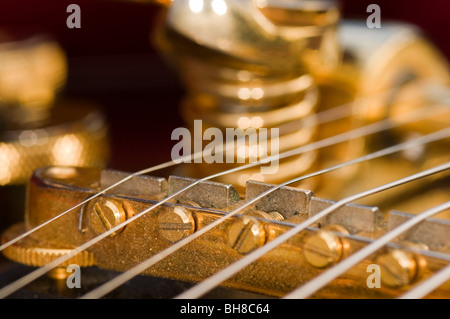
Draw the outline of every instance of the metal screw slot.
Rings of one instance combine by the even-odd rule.
[[[159,216],[158,220],[159,232],[162,237],[171,242],[175,242],[180,240],[194,233],[195,229],[195,222],[191,212],[182,206],[178,206],[170,210],[166,210],[162,212]]]
[[[124,209],[122,203],[116,200],[110,199],[100,198],[92,205],[92,209],[90,210],[89,225],[90,227],[95,233],[100,234],[105,232],[115,227],[125,221],[127,217]],[[115,232],[110,235],[114,236],[118,234],[122,231],[124,227]]]
[[[228,238],[228,242],[230,246],[237,251],[242,254],[246,254],[262,246],[265,242],[265,234],[264,225],[256,219],[251,217],[245,217],[237,219],[233,224],[231,224],[227,231]]]

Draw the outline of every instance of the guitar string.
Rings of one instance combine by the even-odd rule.
[[[98,192],[72,207],[52,218],[29,230],[1,245],[0,246],[0,251],[5,249],[23,239],[27,237],[33,233],[65,215],[70,212],[82,206],[131,179],[131,178],[174,166],[180,164],[171,160],[140,171],[130,174],[124,178],[104,189]],[[352,102],[346,103],[318,113],[309,115],[300,120],[302,121],[306,121],[310,119],[316,119],[317,125],[324,124],[342,119],[351,115],[351,110],[354,104],[370,98],[366,97],[362,97]],[[183,162],[190,160],[192,161],[203,156],[203,151],[192,154],[181,157],[178,161]],[[234,142],[229,142],[224,144],[224,148],[218,151],[221,153],[226,152],[233,147],[234,149]],[[380,96],[390,93],[393,90],[380,93]],[[249,136],[250,137],[258,133],[254,133]],[[262,141],[265,141],[264,137]]]
[[[396,299],[418,299],[423,298],[436,289],[443,285],[446,281],[450,280],[450,265],[448,265],[435,274],[429,278],[420,282],[412,289],[398,298]]]
[[[391,241],[424,220],[450,208],[450,201],[449,201],[438,206],[432,208],[415,216],[387,233],[372,243],[361,249],[329,269],[325,271],[299,288],[293,291],[284,297],[286,299],[302,299],[311,295],[342,274]],[[450,168],[450,163],[448,163],[447,168]]]
[[[386,119],[340,134],[285,152],[281,154],[268,157],[261,161],[244,165],[200,179],[163,200],[114,227],[102,234],[81,245],[60,257],[37,269],[8,285],[0,289],[0,298],[3,298],[16,291],[72,257],[107,237],[114,232],[150,211],[162,205],[168,201],[201,182],[221,176],[247,168],[262,164],[263,161],[267,162],[280,159],[332,145],[342,142],[380,132],[392,128],[406,124],[432,116],[450,111],[445,109],[441,109],[434,113],[429,110],[432,106],[426,106],[410,112],[405,115],[398,116],[391,119]]]
[[[46,221],[16,237],[1,245],[0,250],[1,251],[7,248],[21,240],[27,237],[38,230],[55,221],[73,210],[82,206],[92,200],[100,196],[110,190],[124,183],[134,177],[137,176],[150,173],[154,171],[166,168],[172,166],[172,162],[167,162],[153,167],[136,172],[129,175],[119,181],[108,187],[89,197],[83,201],[70,208],[56,216]]]
[[[27,237],[33,233],[77,208],[78,208],[86,204],[90,201],[100,196],[131,179],[131,178],[174,166],[180,164],[173,161],[170,161],[130,174],[124,178],[104,189],[56,216],[31,229],[1,245],[0,246],[0,252],[10,246]],[[317,125],[324,124],[342,119],[351,115],[352,113],[352,108],[355,104],[360,103],[373,98],[381,98],[387,95],[391,95],[398,91],[399,87],[395,87],[373,95],[370,97],[359,97],[353,101],[339,105],[327,110],[322,111],[316,114],[311,114],[300,120],[302,121],[306,121],[310,119],[316,120]],[[194,160],[202,156],[202,151],[190,155],[184,156],[178,160],[183,163],[187,160]],[[232,147],[234,147],[234,143],[226,143],[220,152],[228,151]],[[425,86],[432,85],[425,80],[417,81]],[[446,99],[440,98],[441,102],[446,103]],[[433,95],[429,94],[430,99]],[[261,161],[254,164],[260,164]]]
[[[235,215],[245,208],[274,191],[284,186],[309,178],[358,163],[360,163],[403,150],[409,147],[417,146],[422,144],[448,137],[450,133],[450,127],[415,140],[397,145],[372,153],[338,165],[303,176],[274,187],[240,206],[223,217],[201,229],[195,233],[173,245],[167,249],[141,263],[88,293],[82,297],[87,299],[92,298],[99,298],[126,282],[145,270],[189,243],[196,238],[204,234],[218,225],[227,219]]]
[[[273,240],[237,261],[224,269],[198,284],[176,297],[180,299],[188,299],[197,298],[201,296],[205,293],[216,287],[222,282],[235,274],[261,257],[311,225],[341,207],[356,200],[411,182],[427,176],[441,172],[450,168],[450,163],[447,163],[421,172],[368,190],[345,198],[335,203],[284,233]]]

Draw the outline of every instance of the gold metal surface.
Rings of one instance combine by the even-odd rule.
[[[162,22],[155,35],[155,40],[163,54],[177,67],[188,92],[181,111],[188,128],[192,128],[195,119],[202,119],[206,128],[217,127],[225,132],[225,128],[256,128],[280,128],[279,146],[281,151],[303,145],[313,140],[317,132],[316,124],[312,115],[317,109],[319,91],[315,79],[310,76],[308,68],[314,63],[330,70],[337,65],[340,53],[335,34],[339,13],[331,1],[327,6],[319,8],[309,7],[300,1],[292,6],[254,1],[208,1],[173,1],[163,16]],[[280,169],[277,175],[261,174],[254,169],[249,169],[240,173],[218,178],[221,182],[232,183],[241,191],[245,186],[245,182],[250,179],[273,183],[288,179],[294,175],[315,167],[315,157],[309,154],[298,158],[297,161],[285,160],[280,162]],[[205,176],[224,170],[224,165],[208,165],[185,166],[186,175]],[[246,145],[245,154],[251,154],[250,146]]]
[[[301,232],[225,282],[224,286],[275,296],[281,296],[318,275],[323,267],[355,252],[375,240],[383,232],[387,231],[384,221],[376,217],[380,212],[372,207],[347,205],[335,213],[333,219],[321,221],[321,229],[312,227]],[[148,275],[194,282],[200,281],[238,260],[245,254],[289,230],[298,222],[294,217],[305,215],[313,216],[315,202],[328,203],[303,190],[292,188],[282,188],[267,201],[257,204],[262,213],[255,214],[255,207],[250,207],[239,215],[233,217],[154,266],[143,272]],[[185,199],[163,205],[126,226],[118,235],[105,239],[88,249],[88,254],[95,257],[95,265],[100,268],[118,271],[124,271],[170,246],[175,241],[192,232],[193,220],[196,231],[225,215],[233,207],[240,203],[232,200],[233,186],[204,182],[193,187],[189,195],[191,204]],[[402,287],[397,288],[384,285],[376,290],[366,287],[367,265],[378,262],[400,272],[394,279],[406,283],[411,282],[426,272],[427,276],[449,264],[449,260],[438,257],[450,252],[450,248],[444,237],[429,239],[422,236],[420,240],[431,249],[424,249],[422,245],[412,245],[407,239],[389,244],[387,249],[402,251],[400,259],[388,254],[389,258],[371,256],[328,285],[326,290],[312,296],[317,298],[342,297],[393,298],[403,293]],[[100,180],[105,171],[82,168],[47,168],[37,170],[30,183],[26,220],[26,229],[30,229],[53,217],[93,194],[102,187]],[[16,251],[26,248],[28,240],[32,240],[34,249],[44,247],[48,250],[76,247],[98,235],[91,228],[79,229],[80,218],[83,226],[87,224],[86,207],[72,211],[31,236],[27,241],[21,241],[16,244]],[[153,205],[156,201],[175,191],[187,181],[173,178],[168,189],[160,187],[160,179],[148,177],[134,177],[134,181],[128,186],[131,190],[138,184],[145,188],[149,195],[138,197],[110,194],[101,197],[109,201],[121,201],[126,199],[130,211],[139,212]],[[271,186],[259,183],[248,183],[249,197]],[[431,220],[424,222],[430,227],[448,229],[449,225],[442,220]],[[430,296],[449,296],[450,286],[444,284]],[[284,217],[283,221],[261,218],[275,212]],[[21,259],[5,253],[5,255],[19,262],[30,263],[30,259]],[[120,172],[107,171],[107,175],[116,176]],[[161,229],[161,221],[165,227],[170,222],[171,229]],[[361,220],[349,218],[353,214],[361,216]],[[12,236],[12,230],[8,230],[3,236]],[[218,210],[219,203],[229,203]],[[412,218],[411,214],[402,214],[406,218]],[[321,255],[323,248],[326,252],[325,257]],[[415,234],[411,231],[409,238]]]
[[[90,210],[89,215],[89,226],[95,233],[99,234],[103,233],[120,224],[124,222],[127,218],[127,214],[124,209],[122,203],[116,200],[109,200],[104,198],[95,201],[91,204],[90,209],[88,208],[85,210]],[[123,228],[110,235],[112,236],[117,235]]]
[[[44,120],[48,115],[49,109],[53,107],[56,96],[66,82],[67,70],[67,65],[65,54],[57,42],[44,35],[34,35],[29,37],[14,39],[5,30],[0,30],[0,110],[5,121],[16,123],[26,123]]]
[[[12,245],[4,250],[3,254],[10,259],[26,265],[38,267],[42,266],[68,253],[74,247],[68,247],[64,248],[59,245],[51,245],[51,248],[44,248],[41,242],[28,238],[16,245]],[[66,267],[71,264],[76,264],[82,267],[94,266],[95,262],[94,254],[88,251],[84,251],[60,265],[60,267]],[[23,224],[17,224],[12,227],[6,232],[2,234],[2,244],[7,242],[23,233],[25,229]]]
[[[416,29],[408,25],[393,23],[361,40],[365,25],[352,22],[338,26],[339,13],[332,1],[320,7],[299,1],[295,7],[273,1],[214,0],[192,1],[180,0],[166,1],[156,1],[167,6],[155,37],[161,51],[178,70],[188,92],[180,109],[189,128],[195,119],[202,119],[206,127],[231,128],[249,128],[276,127],[280,129],[280,152],[344,132],[361,125],[407,113],[429,103],[447,109],[436,90],[448,87],[450,78],[446,62],[430,43],[425,40]],[[218,178],[219,182],[202,182],[165,204],[158,207],[77,256],[74,261],[83,266],[97,265],[101,270],[126,271],[224,216],[235,208],[277,184],[319,168],[327,167],[450,125],[448,116],[428,119],[367,138],[363,138],[281,161],[278,173],[267,176],[260,175],[258,167]],[[449,160],[447,140],[326,175],[295,187],[283,187],[260,200],[145,271],[144,275],[194,282],[204,280],[333,204],[333,200],[385,183]],[[401,187],[373,197],[363,204],[380,203],[380,207],[348,204],[283,243],[223,283],[224,286],[274,296],[282,296],[319,275],[326,268],[367,246],[402,221],[411,219],[416,213],[448,199],[448,173],[405,187]],[[400,296],[419,279],[430,276],[449,265],[450,257],[448,214],[442,214],[419,225],[353,267],[311,297],[316,298],[394,298]],[[26,265],[38,266],[82,244],[192,183],[192,178],[172,176],[168,179],[135,176],[130,181],[95,201],[72,211],[4,251],[6,257]],[[25,224],[11,227],[3,236],[3,242],[56,216],[127,175],[122,172],[74,167],[51,167],[36,170],[29,184]],[[315,114],[345,103],[354,103],[347,117],[333,123],[318,123]],[[234,163],[185,166],[183,171],[186,176],[201,177],[236,167]],[[366,283],[368,266],[375,263],[381,266],[382,288],[370,289]],[[55,151],[56,141],[52,149],[59,161],[51,164],[81,166],[89,163],[62,162],[65,152],[72,161],[75,153],[62,146],[62,151]],[[450,281],[430,294],[431,298],[450,298]],[[101,148],[104,134],[88,146],[83,160]],[[39,140],[36,130],[21,137],[26,144]],[[8,145],[7,168],[19,159]],[[66,143],[75,140],[64,134]],[[407,214],[393,211],[406,208]],[[95,135],[89,132],[89,144]]]
[[[34,125],[27,128],[0,132],[0,185],[13,184],[24,184],[30,177],[35,168],[51,165],[72,166],[85,166],[104,167],[109,154],[109,147],[106,124],[102,114],[98,112],[96,108],[82,102],[67,101],[50,110],[50,117],[44,125]]]
[[[417,265],[413,255],[410,253],[399,250],[393,250],[388,253],[383,255],[378,256],[376,260],[377,264],[380,265],[381,269],[382,276],[381,277],[382,283],[390,287],[399,287],[407,285],[411,283],[416,276],[418,271],[417,269],[418,265]]]
[[[230,246],[237,251],[242,254],[246,254],[260,247],[264,244],[266,235],[265,233],[264,226],[257,220],[253,218],[249,217],[244,217],[239,219],[229,226],[227,233],[228,242]]]
[[[166,211],[159,215],[158,220],[159,232],[161,236],[170,242],[174,242],[178,241],[187,236],[195,232],[195,222],[193,217],[190,211],[183,207],[178,206],[173,208],[173,210]]]
[[[349,234],[347,230],[341,226],[337,225],[327,225],[329,226],[305,239],[303,247],[303,253],[308,263],[317,268],[325,268],[339,261],[342,257],[344,253],[344,244],[339,236],[332,232],[331,229],[336,231],[339,230],[343,233]]]

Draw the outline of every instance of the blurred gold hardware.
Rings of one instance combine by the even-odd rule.
[[[271,219],[278,221],[283,221],[285,219],[283,215],[278,212],[270,212],[269,215]]]
[[[15,123],[27,123],[41,121],[48,117],[49,109],[53,107],[56,95],[65,84],[67,73],[67,65],[65,54],[58,44],[50,38],[44,35],[35,35],[17,39],[11,38],[7,31],[0,30],[0,110],[4,121]]]
[[[181,112],[188,128],[192,129],[193,121],[201,119],[207,127],[230,128],[265,128],[278,127],[280,131],[280,152],[346,131],[350,128],[385,118],[406,113],[434,100],[425,81],[434,87],[450,85],[450,77],[446,61],[415,27],[406,24],[385,22],[382,30],[368,31],[365,22],[344,21],[339,24],[339,12],[334,1],[224,1],[220,0],[190,1],[174,0],[162,14],[161,23],[154,36],[155,42],[169,62],[177,68],[188,93],[181,105]],[[222,182],[235,184],[239,191],[244,190],[247,179],[276,184],[305,173],[356,157],[380,145],[370,137],[340,144],[314,154],[305,154],[297,159],[283,160],[279,162],[279,171],[277,175],[262,174],[253,169],[217,178]],[[447,126],[448,122],[440,116],[387,132],[386,144],[407,140],[413,134],[425,134],[433,128]],[[354,102],[349,116],[333,123],[319,125],[312,115],[339,105]],[[234,165],[186,164],[182,173],[189,176],[204,177],[232,167]],[[318,178],[298,184],[302,187],[319,189],[330,197],[345,196],[345,190],[338,195],[333,184]],[[337,183],[348,183],[357,172],[356,167],[328,174]],[[427,160],[407,155],[403,172],[414,170],[419,162],[426,166]],[[246,144],[246,155],[251,151]],[[382,164],[389,169],[390,162]]]
[[[35,168],[49,165],[88,166],[104,167],[108,155],[107,128],[102,114],[92,106],[80,101],[67,101],[57,96],[65,85],[67,74],[67,64],[65,54],[57,42],[45,35],[32,33],[21,37],[13,37],[11,31],[0,29],[0,119],[1,123],[0,140],[0,185],[23,184],[28,180]]]
[[[220,127],[261,127],[265,125],[283,126],[282,149],[305,144],[323,136],[337,134],[354,125],[406,113],[431,100],[423,80],[428,80],[435,86],[448,85],[448,71],[445,62],[413,27],[388,23],[384,33],[374,34],[363,43],[358,36],[365,26],[345,23],[340,32],[344,40],[339,44],[336,30],[339,14],[333,2],[314,2],[320,6],[304,7],[305,1],[298,2],[299,7],[279,6],[276,1],[174,0],[166,15],[167,19],[157,35],[162,50],[180,70],[190,93],[182,107],[187,121],[197,117],[204,119],[206,123]],[[311,227],[293,237],[226,282],[226,286],[277,296],[281,296],[313,278],[324,268],[374,241],[386,228],[386,218],[390,224],[393,217],[377,208],[358,205],[347,205],[319,223],[321,229]],[[144,274],[188,281],[203,280],[232,263],[245,254],[291,229],[293,225],[317,213],[320,207],[334,203],[316,197],[309,191],[285,187],[256,203],[254,209],[232,218],[150,269],[145,270]],[[100,268],[123,271],[167,248],[170,244],[221,217],[242,202],[233,186],[209,182],[183,193],[184,199],[161,207],[131,224],[121,234],[90,248]],[[420,238],[426,245],[412,249],[410,243],[403,239],[387,245],[387,253],[376,258],[370,256],[335,282],[330,282],[325,293],[318,292],[314,297],[398,297],[403,291],[402,287],[413,282],[425,272],[435,273],[448,264],[449,243],[445,236],[430,236],[430,229],[438,228],[448,234],[449,224],[439,219],[423,222],[429,233],[426,237],[418,229],[412,229],[407,237]],[[26,229],[33,228],[102,189],[103,171],[77,168],[68,169],[50,168],[37,170],[31,180]],[[298,176],[316,166],[325,166],[355,157],[382,140],[374,138],[339,145],[318,154],[309,154],[286,161],[275,178],[284,181],[291,175]],[[137,182],[109,195],[114,200],[122,200],[125,195],[134,209],[140,212],[193,180],[171,176],[168,191],[161,179],[139,177]],[[80,233],[77,222],[83,218],[82,211],[76,210],[54,223],[46,231],[33,236],[39,247],[78,246],[95,236],[93,228]],[[440,144],[414,156],[403,156],[401,161],[385,160],[380,168],[394,177],[448,156]],[[327,175],[326,183],[334,197],[366,187],[364,182],[377,184],[380,173],[370,170],[370,174],[340,173]],[[298,124],[315,113],[355,99],[359,102],[349,118],[333,126],[316,126],[315,120],[304,135]],[[232,181],[240,191],[245,187],[247,201],[259,192],[254,189],[269,189],[270,185],[249,180],[269,181],[252,170],[237,175],[227,176],[221,181]],[[448,119],[437,118],[388,132],[391,141],[403,140],[448,124]],[[376,290],[366,287],[367,272],[365,265],[379,262],[382,268],[381,278],[386,286]],[[195,171],[200,176],[218,170],[223,171],[225,166],[204,166]],[[449,296],[450,285],[444,284],[430,296]],[[289,86],[305,78],[310,79],[306,85]],[[443,188],[437,192],[438,201],[446,196]],[[145,196],[135,193],[137,188],[151,192]],[[342,179],[349,180],[349,176],[355,176],[353,183],[341,184]],[[386,95],[380,94],[393,88],[395,92]],[[280,83],[289,85],[278,92]],[[413,203],[416,198],[416,192],[409,196]],[[109,253],[120,250],[120,256]],[[403,217],[407,219],[413,215],[405,213]],[[140,182],[152,185],[146,188]]]
[[[67,268],[62,267],[58,267],[53,269],[48,273],[48,275],[49,277],[58,281],[67,279],[71,274],[68,271],[67,273]]]
[[[247,215],[245,216],[250,216],[262,218],[266,219],[270,219],[278,221],[282,221],[285,219],[283,215],[278,212],[269,212],[269,213],[259,210],[251,210],[245,214]]]
[[[37,167],[53,165],[72,166],[86,166],[103,167],[109,154],[109,149],[106,124],[102,114],[89,105],[82,102],[61,102],[58,107],[50,109],[50,116],[45,125],[34,125],[22,130],[16,130],[4,131],[0,133],[0,185],[13,184],[22,184],[26,182]]]
[[[308,143],[314,139],[317,129],[312,114],[317,110],[318,90],[316,81],[309,75],[308,64],[305,59],[307,55],[319,65],[330,67],[338,63],[340,53],[334,33],[339,16],[337,8],[331,1],[318,8],[309,7],[302,2],[286,7],[282,5],[275,9],[273,2],[208,0],[204,1],[175,1],[171,3],[164,16],[164,22],[157,31],[155,39],[160,49],[178,69],[189,92],[182,106],[182,113],[189,128],[195,119],[202,119],[207,127],[230,128],[263,128],[280,127],[280,151]],[[247,180],[254,179],[270,183],[288,179],[295,174],[307,171],[316,163],[310,153],[297,161],[281,161],[281,168],[276,177],[269,174],[259,174],[250,169],[243,172],[218,179],[223,182],[238,181],[236,187],[242,191]],[[213,165],[186,165],[186,175],[205,176],[222,169]],[[310,23],[305,23],[305,15]],[[246,153],[251,154],[246,145]]]

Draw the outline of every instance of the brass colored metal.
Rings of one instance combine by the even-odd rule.
[[[109,230],[125,221],[127,219],[127,215],[125,211],[122,203],[116,200],[112,199],[100,198],[94,202],[90,210],[89,223],[90,228],[96,233],[99,234]],[[123,230],[123,227],[116,232],[110,235],[115,236]]]
[[[202,119],[206,128],[215,127],[224,132],[229,128],[249,129],[279,128],[279,139],[269,139],[267,143],[279,145],[279,152],[304,145],[313,140],[318,129],[313,115],[317,108],[319,93],[316,81],[309,73],[310,64],[315,64],[313,69],[326,69],[336,67],[341,53],[334,33],[340,14],[333,0],[319,6],[310,6],[300,2],[289,4],[274,2],[267,3],[237,0],[219,1],[212,0],[196,1],[174,0],[165,12],[164,21],[156,33],[156,40],[160,49],[180,71],[183,80],[188,89],[188,95],[182,105],[182,114],[189,129],[197,119]],[[316,151],[289,159],[281,160],[277,174],[261,173],[260,169],[247,169],[237,173],[217,177],[218,181],[228,184],[232,183],[239,191],[244,189],[246,181],[255,180],[267,183],[277,183],[307,171],[316,165]],[[223,170],[224,165],[209,165],[184,166],[186,176],[202,177],[215,174]],[[247,145],[235,155],[248,162],[248,155],[255,154],[254,147]],[[237,160],[233,165],[229,164],[230,168],[236,167]]]
[[[341,226],[337,225],[331,225],[305,239],[305,242],[303,246],[303,254],[308,263],[317,268],[325,268],[339,261],[342,257],[344,253],[344,244],[339,236],[331,231],[339,231],[348,234],[347,230]]]
[[[249,208],[249,214],[256,212],[258,216],[247,216],[245,211],[233,217],[143,272],[147,275],[193,282],[201,281],[226,267],[245,254],[293,228],[292,218],[299,215],[289,215],[288,204],[304,209],[303,214],[309,217],[311,200],[315,198],[313,194],[289,187],[281,189],[268,200]],[[243,199],[232,201],[234,191],[231,185],[201,182],[191,195],[198,198],[203,191],[204,203],[210,203],[211,207],[197,204],[197,198],[185,198],[176,203],[167,203],[145,214],[126,226],[119,235],[105,239],[94,245],[69,262],[81,265],[95,265],[99,268],[120,271],[127,270],[170,246],[173,242],[194,231],[192,225],[200,229],[224,216],[231,210],[243,203]],[[222,284],[226,286],[274,296],[282,296],[315,277],[322,269],[312,267],[302,251],[306,242],[310,241],[321,249],[329,249],[316,264],[322,266],[349,255],[374,241],[374,236],[368,231],[369,235],[365,237],[346,232],[341,225],[326,225],[323,229],[307,228],[267,254],[232,278]],[[15,226],[3,234],[4,242],[54,217],[100,190],[102,171],[98,169],[76,168],[71,169],[45,168],[36,171],[29,185],[28,205],[26,214],[27,226]],[[5,249],[4,253],[7,257],[22,263],[31,264],[35,257],[19,258],[21,252],[31,247],[33,251],[51,250],[60,252],[80,246],[98,235],[89,224],[91,212],[89,207],[72,211],[26,239],[14,245],[15,255],[11,254],[12,249]],[[338,279],[352,286],[351,291],[343,288],[340,281],[328,285],[326,297],[361,297],[382,298],[398,296],[402,291],[398,289],[388,289],[387,285],[377,290],[366,288],[367,265],[376,263],[375,257],[370,257],[346,273],[345,277]],[[437,251],[428,251],[419,246],[413,248],[407,243],[400,242],[387,245],[389,249],[399,249],[412,254],[417,269],[419,265],[428,274],[436,272],[448,265],[447,255],[435,255]],[[119,194],[109,193],[101,199],[126,203],[126,211],[139,212],[152,206],[159,200],[168,196],[170,186],[165,191],[152,197],[130,196],[124,193],[127,189],[121,189]],[[250,198],[270,186],[258,182],[249,194]],[[450,287],[444,285],[435,294],[449,296]],[[173,178],[172,191],[178,188],[177,182],[187,183],[193,181]],[[175,219],[176,229],[161,229],[161,222],[171,225]],[[358,221],[347,220],[347,224],[353,229],[358,229]],[[291,217],[281,221],[267,217],[280,217],[274,212]],[[166,183],[156,178],[155,189]],[[366,208],[366,214],[377,214],[376,210]],[[220,203],[226,203],[226,207],[219,209],[215,206]],[[79,231],[79,222],[87,229],[83,232]],[[131,192],[135,192],[135,183],[129,184]],[[311,247],[307,254],[317,254]],[[346,205],[351,212],[355,206]],[[418,272],[411,275],[418,278]],[[13,232],[14,227],[22,227]],[[114,171],[107,174],[116,175]]]
[[[53,244],[49,247],[36,240],[31,237],[26,237],[26,238],[6,248],[3,253],[6,257],[16,262],[31,266],[41,267],[71,251],[75,247],[68,247],[64,248],[61,246],[57,247]],[[82,267],[94,266],[95,262],[94,253],[85,250],[81,252],[67,261],[60,265],[60,267],[66,267],[71,264],[76,264]],[[13,226],[3,233],[1,239],[2,244],[7,242],[25,232],[24,224],[20,223]]]
[[[254,218],[249,217],[245,216],[237,220],[228,228],[227,233],[228,242],[230,246],[241,254],[246,254],[260,247],[264,244],[266,235],[263,224]]]
[[[81,101],[69,101],[59,96],[66,82],[67,74],[67,63],[65,53],[57,42],[45,34],[11,32],[7,29],[0,29],[0,119],[1,123],[0,134],[0,185],[10,185],[25,184],[36,168],[46,166],[86,166],[103,167],[108,156],[107,131],[103,115],[93,107]]]
[[[0,131],[0,177],[0,185],[25,184],[36,168],[46,166],[77,166],[104,167],[109,154],[108,131],[103,115],[92,106],[82,102],[66,101],[60,103],[49,111],[50,114],[45,126],[39,125],[25,128]]]
[[[381,279],[382,283],[390,287],[401,287],[410,284],[416,276],[418,266],[415,259],[413,254],[396,249],[391,251],[386,254],[381,255],[377,257],[376,262],[381,268]]]
[[[56,280],[62,280],[67,279],[70,275],[71,274],[67,272],[67,268],[62,267],[58,267],[53,269],[48,273],[48,277],[49,277]]]
[[[47,177],[61,180],[68,179],[72,179],[76,177],[78,173],[78,172],[75,168],[71,167],[51,167],[44,173],[48,176]]]
[[[170,210],[166,210],[161,213],[158,218],[158,226],[160,235],[164,238],[170,242],[174,242],[178,241],[191,234],[195,232],[195,222],[191,212],[185,208],[181,206],[177,206]]]
[[[10,123],[21,124],[39,121],[47,118],[49,110],[53,106],[56,95],[66,82],[67,70],[66,56],[62,49],[57,42],[44,35],[32,35],[27,37],[14,39],[6,30],[0,30],[0,111],[3,119]]]
[[[285,219],[283,215],[278,212],[270,212],[269,215],[271,218],[272,219],[278,221],[283,221]]]
[[[282,221],[285,219],[283,215],[278,212],[272,212],[268,213],[260,210],[251,210],[245,214],[247,215],[245,216],[250,216],[262,218],[266,219],[270,219],[278,221]]]
[[[159,47],[179,70],[189,93],[181,109],[189,127],[193,120],[202,119],[207,127],[230,128],[276,128],[280,130],[279,151],[290,150],[317,140],[337,135],[361,124],[404,114],[428,102],[430,97],[423,79],[444,86],[450,83],[448,67],[439,54],[409,26],[386,23],[382,30],[372,30],[368,37],[366,25],[344,24],[338,33],[339,12],[334,1],[178,0],[153,0],[167,7],[163,23],[157,33]],[[62,265],[73,263],[117,271],[125,271],[166,249],[176,242],[224,216],[244,202],[280,183],[319,167],[328,167],[363,154],[368,150],[407,139],[448,125],[448,120],[443,117],[388,131],[384,137],[363,138],[319,151],[309,152],[281,161],[278,173],[261,176],[259,167],[220,177],[219,181],[228,183],[202,182],[168,202],[146,213],[108,238],[88,248]],[[342,207],[272,250],[228,280],[222,285],[273,296],[282,296],[317,276],[321,271],[371,243],[398,220],[411,218],[412,214],[386,214],[387,209],[349,204]],[[294,226],[337,202],[314,197],[312,191],[289,187],[281,187],[210,231],[143,272],[147,275],[194,282],[207,278],[273,239],[291,230]],[[132,211],[141,212],[194,182],[192,178],[172,176],[168,179],[139,176],[132,179],[85,206],[73,210],[3,251],[5,257],[32,266],[40,266],[87,242],[129,218]],[[450,264],[449,223],[426,221],[386,247],[387,254],[369,257],[326,286],[326,292],[318,292],[314,297],[364,297],[377,298],[396,297],[423,274],[435,273]],[[70,167],[54,167],[36,170],[29,184],[26,223],[14,226],[3,234],[2,243],[51,219],[127,175],[122,172]],[[20,155],[23,150],[44,150],[45,165],[84,166],[94,151],[103,150],[105,129],[100,120],[86,126],[100,128],[98,136],[86,128],[79,132],[36,128],[15,135],[3,146],[5,156],[0,156],[0,184],[16,181],[15,169],[43,166],[41,161],[25,166]],[[371,174],[356,174],[355,169],[338,171],[324,176],[332,198],[342,198],[345,192],[355,194],[368,185],[379,185],[379,177],[388,175],[390,179],[447,159],[444,142],[408,153],[404,152],[398,162],[388,158],[382,175],[371,168],[379,162],[373,161],[361,167]],[[31,75],[21,82],[8,81],[0,87],[0,95],[15,94],[26,109],[31,107],[27,97],[43,92],[44,101],[51,101],[61,77],[45,76],[35,92],[29,91]],[[320,123],[314,114],[353,101],[356,107],[337,123]],[[378,263],[382,267],[381,279],[385,287],[371,289],[366,286],[367,264]],[[235,163],[203,165],[186,176],[204,176],[235,167]],[[450,297],[450,286],[447,282],[430,295]],[[23,65],[3,54],[0,47],[0,59],[20,71]],[[52,68],[41,68],[44,55],[31,64],[39,66],[36,70],[51,72]],[[57,78],[46,90],[39,86]],[[52,275],[63,278],[60,267]],[[416,240],[427,245],[411,245],[410,240]],[[0,110],[5,107],[7,100],[0,100]],[[56,67],[57,75],[63,76],[62,68]],[[358,181],[347,184],[350,175]],[[61,59],[53,54],[57,67]],[[395,92],[380,94],[393,88]]]

